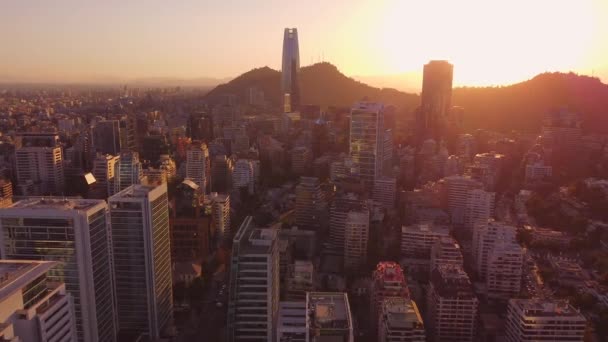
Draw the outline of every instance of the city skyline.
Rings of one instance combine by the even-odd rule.
[[[208,78],[210,83],[225,80],[257,67],[266,66],[280,70],[280,31],[285,27],[296,27],[300,33],[301,65],[307,65],[320,61],[330,61],[347,75],[364,80],[406,74],[420,68],[429,59],[446,59],[459,67],[454,77],[455,85],[489,85],[508,84],[525,80],[545,71],[571,71],[598,76],[604,79],[608,76],[607,52],[602,43],[608,36],[608,5],[598,0],[570,1],[538,1],[531,5],[523,1],[493,4],[472,0],[452,4],[439,1],[386,1],[380,2],[358,1],[347,4],[294,4],[287,9],[278,1],[270,0],[254,5],[236,1],[224,4],[186,2],[169,7],[146,3],[146,8],[137,2],[87,5],[69,0],[63,0],[52,4],[8,1],[1,5],[6,16],[0,23],[0,28],[6,33],[0,40],[7,51],[0,56],[0,82],[31,82],[118,83],[143,79],[168,78],[186,80]],[[228,30],[224,19],[231,19]],[[277,20],[268,20],[271,12]],[[233,11],[235,4],[243,11]]]

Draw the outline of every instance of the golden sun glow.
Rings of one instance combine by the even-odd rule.
[[[581,66],[590,65],[593,39],[598,32],[599,15],[605,16],[605,8],[595,0],[562,1],[558,0],[518,0],[502,1],[480,0],[440,1],[403,1],[395,0],[385,2],[376,19],[377,23],[367,36],[377,38],[372,44],[380,53],[367,63],[383,66],[381,73],[390,74],[420,69],[429,59],[447,59],[455,65],[455,84],[469,85],[507,84],[527,79],[543,71],[570,70],[591,74],[591,70],[581,70]]]

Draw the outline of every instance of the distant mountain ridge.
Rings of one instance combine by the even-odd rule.
[[[454,89],[452,105],[465,107],[465,126],[469,129],[483,128],[507,131],[515,129],[536,133],[540,128],[543,116],[548,112],[560,108],[567,108],[582,115],[584,128],[589,132],[608,133],[608,86],[596,78],[569,73],[544,73],[526,81],[508,86],[494,87],[463,87]],[[419,105],[420,99],[418,95],[387,88],[377,88],[363,83],[344,75],[332,64],[324,62],[301,68],[300,78],[302,103],[325,106],[350,106],[363,98],[396,106],[404,112],[410,113]],[[250,70],[229,82],[215,87],[205,97],[212,103],[223,94],[233,94],[243,100],[248,87],[256,87],[264,92],[266,100],[277,106],[281,104],[280,81],[280,72],[267,67]]]

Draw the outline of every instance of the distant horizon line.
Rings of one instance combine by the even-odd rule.
[[[125,80],[115,76],[92,76],[98,80],[34,80],[8,75],[0,75],[0,85],[25,86],[29,85],[34,86],[102,86],[106,87],[117,86],[145,86],[153,88],[174,87],[197,88],[213,88],[219,85],[227,83],[244,74],[256,69],[267,68],[279,72],[281,70],[266,65],[264,66],[254,67],[235,76],[218,77],[206,76],[183,77],[175,76],[148,76],[136,77]],[[339,72],[348,77],[372,87],[379,88],[395,89],[402,92],[421,91],[422,70],[407,70],[395,73],[360,75],[348,75],[341,71],[336,64],[326,61],[321,61],[300,67],[304,68],[322,64],[329,64],[337,68]],[[527,81],[539,75],[550,73],[576,74],[577,75],[595,78],[604,83],[602,77],[573,71],[543,71],[537,73],[529,78],[506,84],[471,85],[455,83],[454,88],[476,88],[509,86]],[[395,79],[400,77],[413,77],[418,85],[414,86],[406,84],[399,87],[373,84],[370,80],[374,79],[380,83],[397,83]]]

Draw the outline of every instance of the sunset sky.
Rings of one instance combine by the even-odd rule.
[[[282,36],[284,27],[298,27],[300,43],[301,65],[307,65],[323,59],[334,64],[347,75],[387,75],[421,70],[424,63],[431,59],[449,59],[455,66],[455,83],[459,85],[506,84],[524,80],[544,71],[571,71],[599,76],[608,82],[608,0],[442,0],[334,0],[216,0],[129,0],[84,1],[80,0],[0,0],[0,78],[33,81],[61,81],[78,82],[115,80],[119,81],[145,77],[218,78],[233,77],[252,68],[266,65],[280,69]]]

